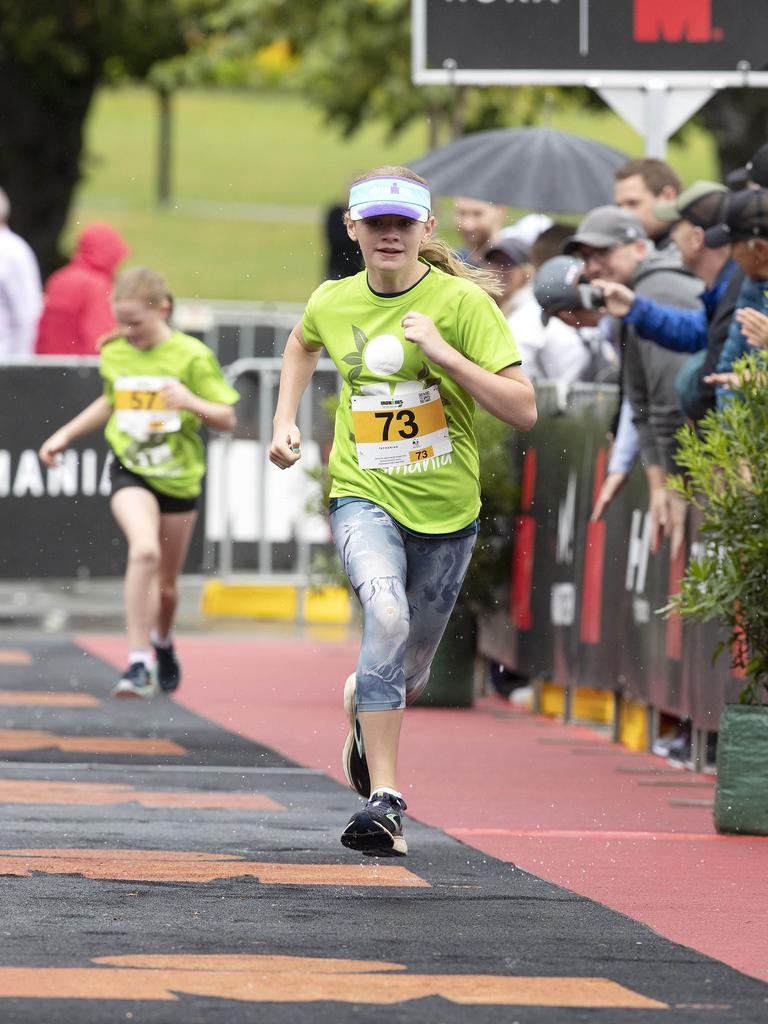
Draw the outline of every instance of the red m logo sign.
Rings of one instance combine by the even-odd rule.
[[[723,37],[722,29],[712,27],[712,0],[634,0],[634,38],[636,42],[699,43],[721,41]]]

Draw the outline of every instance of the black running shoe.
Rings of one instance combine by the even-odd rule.
[[[113,689],[112,696],[116,698],[138,698],[148,699],[154,697],[158,692],[157,672],[155,666],[149,668],[142,662],[136,662],[131,664]]]
[[[366,757],[364,752],[362,731],[356,713],[356,677],[354,673],[347,678],[344,689],[344,707],[349,727],[342,751],[342,766],[347,782],[351,789],[367,799],[370,794],[370,777]]]
[[[156,658],[158,681],[160,689],[167,693],[175,691],[179,686],[181,679],[181,668],[173,646],[163,647],[153,644]]]
[[[388,793],[376,792],[368,801],[364,808],[352,816],[341,836],[341,843],[348,848],[359,851],[365,855],[383,857],[406,856],[407,847],[402,828],[402,815],[406,808],[405,802],[400,798]]]

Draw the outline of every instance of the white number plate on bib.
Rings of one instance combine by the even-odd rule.
[[[452,447],[441,398],[437,385],[427,389],[397,396],[354,396],[351,401],[352,416],[359,466],[363,469],[385,469],[398,466],[405,466],[451,452]]]
[[[153,433],[172,433],[181,429],[180,411],[167,409],[161,395],[162,389],[176,378],[162,377],[121,377],[115,380],[114,391],[116,416],[118,429],[136,438],[144,438]]]

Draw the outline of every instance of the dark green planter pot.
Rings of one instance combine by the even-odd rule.
[[[768,705],[748,705],[734,704],[725,706],[721,715],[717,756],[717,781],[715,803],[715,826],[718,832],[768,836]]]
[[[476,643],[476,627],[475,616],[471,611],[457,607],[452,615],[434,658],[427,688],[417,701],[415,706],[450,707],[470,707],[474,701],[474,670]]]

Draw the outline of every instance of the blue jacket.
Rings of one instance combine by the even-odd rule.
[[[741,331],[740,323],[734,318],[731,323],[728,335],[720,356],[717,366],[718,373],[731,371],[734,363],[747,353],[754,353],[755,349],[747,341]],[[747,307],[754,308],[768,316],[768,280],[756,280],[746,276],[736,303],[736,309]],[[718,407],[722,406],[723,401],[733,397],[733,393],[721,387],[717,387],[717,399]]]
[[[709,324],[733,274],[737,269],[737,264],[730,258],[722,268],[712,288],[704,290],[700,297],[704,308],[687,309],[661,304],[644,295],[637,295],[630,311],[624,318],[624,322],[634,326],[638,334],[655,342],[663,347],[680,352],[695,352],[707,347],[707,334]]]

